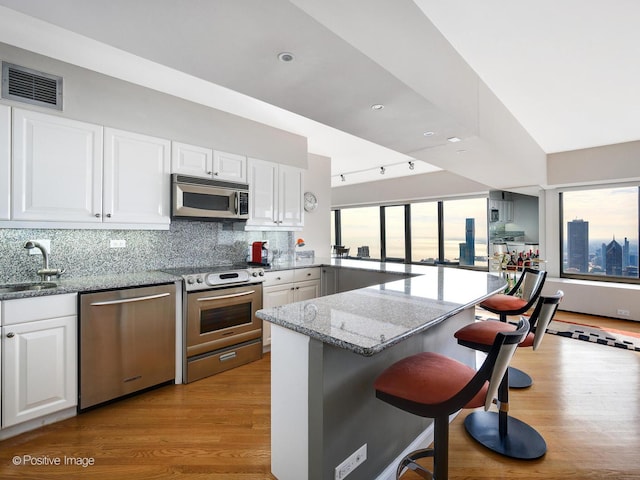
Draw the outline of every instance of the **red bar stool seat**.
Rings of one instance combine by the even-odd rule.
[[[518,345],[525,337],[529,330],[528,320],[522,318],[517,328],[509,332],[498,332],[495,336],[486,358],[478,371],[454,359],[432,352],[422,352],[403,359],[390,366],[379,375],[374,384],[377,398],[395,407],[415,415],[434,419],[434,439],[433,448],[421,449],[406,455],[397,467],[396,479],[399,479],[405,468],[411,469],[424,478],[442,480],[448,479],[448,454],[449,416],[463,408],[474,408],[482,406],[488,411],[495,398],[498,386]],[[415,461],[419,459],[433,456],[433,473]]]

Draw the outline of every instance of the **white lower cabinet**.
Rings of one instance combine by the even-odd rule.
[[[66,409],[77,405],[77,319],[76,294],[72,294],[3,301],[2,308],[2,428],[8,427]]]
[[[320,267],[312,267],[293,270],[287,270],[272,272],[266,272],[263,287],[263,308],[270,308],[300,301],[309,300],[320,296]],[[271,342],[271,324],[268,322],[263,322],[263,347],[269,346]]]

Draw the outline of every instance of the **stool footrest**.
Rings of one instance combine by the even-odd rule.
[[[416,463],[416,460],[423,458],[432,457],[434,456],[434,448],[427,448],[414,451],[405,456],[398,466],[396,474],[396,479],[399,480],[404,467],[410,469],[423,478],[430,480],[434,480],[433,473],[429,470]]]
[[[467,431],[474,439],[487,448],[497,453],[516,459],[530,460],[542,457],[546,452],[546,442],[537,431],[527,424],[513,417],[507,417],[507,434],[501,435],[499,431],[499,424],[498,413],[492,412],[476,411],[468,415],[465,419],[464,424]]]

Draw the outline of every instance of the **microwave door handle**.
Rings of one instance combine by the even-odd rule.
[[[237,216],[239,213],[240,208],[239,201],[239,196],[240,198],[239,192],[234,192],[234,202],[235,212],[234,212]]]

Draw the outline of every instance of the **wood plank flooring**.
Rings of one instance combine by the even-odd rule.
[[[161,479],[170,478],[232,480],[273,480],[270,470],[270,395],[269,354],[261,360],[188,385],[168,386],[100,408],[56,424],[0,442],[0,479],[75,479]],[[586,478],[620,480],[640,479],[640,353],[547,334],[538,352],[523,348],[516,355],[513,364],[531,374],[536,382],[530,389],[511,392],[510,414],[534,426],[547,440],[548,452],[541,460],[517,461],[499,456],[474,443],[464,430],[462,422],[468,412],[462,412],[451,424],[450,447],[450,479],[554,479],[581,480]],[[25,456],[51,459],[69,457],[92,458],[96,463],[90,466],[14,465],[12,458]],[[629,322],[611,320],[615,328],[630,329]],[[420,478],[409,471],[402,480]],[[577,323],[581,316],[568,315]],[[592,316],[581,323],[594,320]]]

